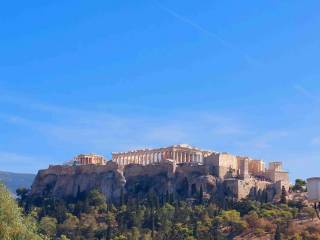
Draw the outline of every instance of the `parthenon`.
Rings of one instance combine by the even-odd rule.
[[[218,152],[209,150],[205,150],[185,144],[179,144],[166,147],[147,149],[140,149],[123,152],[112,152],[112,161],[121,167],[132,164],[143,165],[157,165],[166,162],[170,162],[176,165],[184,164],[189,165],[206,166],[214,172],[218,177],[225,178],[233,178],[237,177],[241,179],[246,179],[251,177],[255,177],[259,179],[268,179],[273,182],[280,180],[284,182],[288,182],[288,172],[282,171],[282,162],[270,162],[269,166],[267,169],[263,160],[255,159],[245,156],[238,156],[225,152]],[[81,154],[65,164],[70,165],[88,165],[92,164],[99,165],[106,165],[108,161],[102,156],[95,154]]]
[[[154,163],[158,163],[164,160],[171,160],[177,163],[191,162],[198,163],[203,163],[204,158],[212,153],[211,151],[202,150],[198,148],[193,147],[187,144],[178,144],[180,145],[175,145],[163,148],[151,149],[144,149],[125,152],[116,152],[112,153],[112,160],[120,165],[127,165],[131,163],[137,164],[146,165]]]

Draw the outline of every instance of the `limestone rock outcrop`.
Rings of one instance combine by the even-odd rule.
[[[79,193],[88,191],[92,189],[98,189],[108,197],[119,197],[121,189],[125,184],[125,179],[122,172],[115,163],[110,162],[106,165],[96,165],[74,166],[50,166],[48,169],[39,171],[35,179],[31,189],[31,195],[40,196],[52,196],[60,198],[76,197]]]
[[[217,176],[211,165],[195,163],[190,163],[176,164],[171,161],[164,161],[160,163],[146,165],[132,164],[121,166],[114,162],[110,161],[105,165],[93,165],[67,166],[63,165],[51,166],[45,170],[40,170],[37,175],[32,186],[30,194],[33,196],[48,196],[60,198],[74,198],[84,192],[88,192],[93,189],[97,189],[103,193],[108,199],[116,202],[120,200],[121,191],[129,198],[146,197],[151,191],[159,196],[163,194],[172,193],[176,196],[184,198],[197,197],[201,188],[207,197],[213,197],[217,199],[223,199],[227,196],[239,199],[249,196],[260,196],[263,191],[268,193],[268,199],[272,200],[275,194],[281,190],[281,183],[274,183],[253,178],[248,178],[244,180],[235,177],[227,179],[223,179]]]
[[[201,185],[206,192],[214,193],[217,187],[217,177],[209,174],[208,170],[205,166],[196,164],[191,165],[186,164],[178,166],[169,162],[163,162],[159,164],[141,165],[131,164],[124,167],[120,167],[115,163],[109,162],[105,165],[59,166],[51,166],[45,170],[40,170],[37,175],[31,189],[31,195],[38,196],[52,196],[62,198],[76,197],[80,193],[89,191],[96,188],[106,195],[107,199],[115,201],[119,199],[122,190],[129,196],[146,196],[151,190],[157,194],[164,194],[174,192],[178,194],[186,196],[191,194],[192,190],[199,191]]]

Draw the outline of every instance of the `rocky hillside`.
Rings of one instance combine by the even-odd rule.
[[[16,173],[0,171],[0,181],[4,183],[9,190],[15,195],[16,189],[23,187],[26,188],[30,188],[35,177],[35,175],[33,174]]]
[[[209,174],[207,166],[201,165],[192,166],[188,165],[175,166],[169,163],[165,163],[145,166],[139,165],[129,165],[124,168],[120,168],[117,164],[111,162],[104,166],[89,165],[83,166],[52,166],[48,169],[39,171],[32,186],[31,194],[37,196],[53,196],[61,198],[75,197],[80,193],[89,191],[93,189],[97,189],[103,193],[107,198],[118,201],[122,190],[128,197],[133,196],[144,197],[152,191],[159,195],[169,192],[184,197],[188,197],[200,191],[200,187],[205,192],[215,193],[219,192],[219,179],[214,176]]]

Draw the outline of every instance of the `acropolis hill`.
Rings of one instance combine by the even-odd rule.
[[[80,192],[84,192],[96,188],[102,191],[108,199],[118,200],[121,191],[125,191],[129,197],[138,194],[147,194],[150,190],[160,194],[168,192],[176,194],[177,196],[192,197],[194,191],[199,191],[201,187],[208,198],[222,198],[228,196],[239,199],[249,196],[256,198],[263,198],[271,201],[280,195],[282,187],[289,188],[288,172],[283,171],[281,162],[270,162],[267,169],[263,161],[244,156],[237,156],[227,153],[204,150],[185,144],[180,144],[167,147],[152,149],[142,149],[124,152],[113,152],[111,161],[106,161],[103,156],[92,154],[80,154],[71,161],[63,165],[51,166],[45,170],[40,170],[32,186],[31,195],[49,195],[62,198],[69,197],[74,197]]]

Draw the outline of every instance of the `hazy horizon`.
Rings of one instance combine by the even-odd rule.
[[[291,180],[319,175],[320,159],[320,133],[318,105],[320,101],[320,71],[319,67],[320,45],[319,39],[320,19],[318,1],[261,1],[257,2],[219,1],[186,2],[182,1],[149,1],[143,0],[134,2],[78,1],[56,2],[5,2],[1,8],[0,73],[0,171],[35,173],[40,169],[69,160],[78,153],[96,152],[110,158],[112,152],[144,147],[156,147],[185,143],[201,148],[247,156],[266,161],[282,161],[285,169],[289,171]]]

